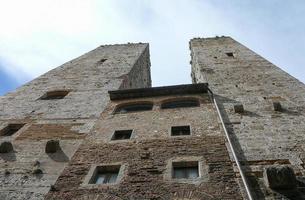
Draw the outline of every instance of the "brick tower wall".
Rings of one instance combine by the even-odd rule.
[[[229,37],[215,37],[217,38],[193,39],[190,41],[190,45],[192,61],[192,75],[193,83],[208,82],[210,87],[219,103],[224,120],[239,157],[244,166],[255,199],[261,199],[268,198],[281,199],[285,196],[291,198],[303,199],[304,195],[301,190],[285,193],[278,191],[273,191],[266,187],[263,181],[263,169],[276,164],[292,166],[297,176],[302,177],[305,173],[304,169],[305,155],[305,136],[304,132],[305,128],[305,85],[279,68],[274,65],[241,44]],[[241,114],[234,112],[234,105],[242,104],[245,111]],[[280,103],[282,107],[282,111],[275,111],[273,103]]]

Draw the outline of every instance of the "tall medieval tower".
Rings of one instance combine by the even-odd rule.
[[[151,87],[149,52],[148,44],[105,45],[98,48],[53,70],[0,98],[0,199],[9,200],[39,199],[62,200],[88,199],[127,200],[244,199],[304,199],[304,170],[305,154],[304,131],[305,86],[301,83],[264,59],[229,37],[217,37],[190,40],[193,84],[158,87]]]
[[[192,39],[190,45],[192,60],[192,77],[193,83],[205,82],[209,83],[209,88],[213,91],[214,95],[217,100],[227,129],[247,178],[254,199],[305,199],[304,194],[304,183],[297,181],[288,181],[285,176],[281,177],[281,173],[285,174],[284,170],[275,169],[275,182],[279,183],[283,182],[281,187],[274,186],[274,191],[265,186],[263,173],[266,168],[274,166],[292,166],[296,174],[304,178],[305,148],[305,116],[304,112],[305,106],[305,85],[263,58],[239,43],[229,37],[216,37],[218,38]]]
[[[15,91],[0,97],[0,121],[1,138],[0,168],[1,174],[0,200],[13,199],[41,199],[50,189],[51,185],[55,183],[62,171],[94,124],[109,101],[108,90],[113,90],[121,88],[146,87],[151,87],[149,52],[148,44],[128,44],[124,45],[110,45],[102,46],[51,71],[26,84]],[[60,140],[60,152],[56,154],[46,153],[46,143],[51,140]],[[13,145],[11,150],[5,145],[7,141]]]

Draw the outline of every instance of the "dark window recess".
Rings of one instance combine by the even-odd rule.
[[[109,184],[114,183],[117,181],[118,173],[119,175],[120,166],[98,166],[93,174],[93,176],[90,181],[89,184]]]
[[[199,175],[198,162],[196,161],[194,162],[179,162],[173,163],[173,174],[172,174],[174,179],[194,179],[199,177]]]
[[[96,64],[99,65],[103,64],[107,59],[103,59],[99,60]]]
[[[229,57],[234,57],[234,53],[233,52],[229,52],[225,54]]]
[[[123,113],[132,112],[145,111],[152,110],[153,104],[149,103],[144,103],[142,104],[137,104],[122,106],[116,109],[115,113]]]
[[[111,140],[122,140],[129,139],[131,138],[132,130],[116,130],[113,135]]]
[[[161,108],[164,109],[180,108],[187,107],[198,107],[200,105],[198,100],[176,100],[174,101],[166,102],[161,105]]]
[[[9,125],[5,127],[5,128],[0,131],[0,135],[3,136],[10,136],[17,132],[20,129],[25,125],[23,124],[9,124]]]
[[[70,91],[66,91],[62,90],[64,91],[52,91],[48,92],[39,99],[44,100],[48,100],[59,99],[63,99],[69,92]]]
[[[171,128],[171,135],[174,136],[189,135],[190,135],[190,126],[174,126],[172,127]]]

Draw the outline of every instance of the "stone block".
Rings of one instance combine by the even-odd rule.
[[[36,175],[40,174],[43,174],[43,172],[41,168],[39,167],[34,167],[32,171],[33,174],[38,174]]]
[[[265,184],[272,189],[291,189],[295,188],[297,183],[295,173],[294,175],[294,171],[291,167],[287,166],[273,166],[264,169],[264,175],[263,173]]]
[[[244,108],[242,104],[236,104],[235,103],[234,108],[235,113],[243,113],[244,112]]]
[[[46,143],[45,152],[48,153],[55,153],[61,149],[60,147],[59,140],[50,140]]]
[[[8,141],[3,141],[5,142],[1,142],[0,145],[0,153],[8,153],[13,151],[13,147],[12,143]]]

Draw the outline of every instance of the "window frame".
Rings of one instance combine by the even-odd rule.
[[[127,165],[120,162],[116,162],[118,163],[106,163],[96,164],[92,164],[87,174],[83,180],[82,184],[80,186],[84,188],[88,188],[107,187],[114,186],[120,184],[121,181],[125,173],[126,166]],[[107,174],[107,171],[112,171],[111,168],[117,168],[118,172],[117,174],[116,181],[112,183],[99,183],[97,184],[93,182],[97,180],[95,180],[98,172],[98,170],[104,169],[102,168],[106,169],[105,173],[106,172]],[[108,169],[110,169],[110,170],[106,170]]]
[[[91,178],[89,182],[89,184],[100,185],[116,184],[117,180],[120,170],[120,165],[106,165],[102,166],[96,166]],[[99,178],[101,175],[105,175],[108,179],[106,179],[107,180],[105,183],[105,180],[105,178],[102,183],[98,183]],[[115,180],[114,182],[110,182],[111,178],[112,175],[113,177],[113,174],[116,174]]]
[[[182,161],[178,162],[172,162],[172,179],[177,180],[175,179],[180,179],[195,180],[199,178],[200,178],[199,161]],[[193,169],[196,168],[196,175],[198,175],[194,178],[190,178],[190,174],[192,169]],[[182,172],[184,176],[179,178],[176,175],[177,170],[182,171]]]
[[[165,181],[171,182],[174,183],[178,183],[193,184],[198,185],[202,183],[205,183],[209,181],[209,168],[208,164],[206,160],[203,156],[180,156],[178,157],[173,157],[168,159],[167,161],[166,168],[163,175]],[[187,179],[189,178],[173,178],[174,168],[173,166],[186,166],[184,165],[179,165],[179,163],[188,163],[190,167],[191,166],[195,164],[193,163],[198,163],[198,176],[199,177]]]

